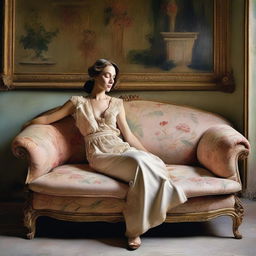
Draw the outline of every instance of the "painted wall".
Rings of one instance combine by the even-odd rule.
[[[256,63],[256,32],[255,34],[256,28],[256,0],[250,0],[249,11],[249,57],[248,68],[249,72],[248,83],[249,90],[248,109],[248,137],[250,141],[251,145],[251,153],[248,159],[248,181],[246,195],[248,197],[255,200],[256,198],[256,176],[255,178],[256,160],[255,156],[256,154],[256,126],[255,128],[256,121],[256,117],[255,113],[256,107],[256,85],[255,87],[256,79],[255,65]]]
[[[80,91],[57,91],[44,90],[40,91],[16,91],[0,92],[0,200],[21,199],[23,195],[22,191],[26,173],[26,166],[24,162],[15,158],[12,154],[10,145],[13,138],[18,133],[21,126],[29,119],[41,112],[61,104],[65,102],[72,95],[81,95]],[[115,92],[112,96],[117,96],[121,94],[135,94],[140,96],[145,99],[150,99],[169,102],[179,104],[192,106],[220,114],[231,121],[239,131],[243,131],[243,100],[244,78],[244,65],[243,61],[244,55],[244,40],[241,36],[244,31],[244,0],[232,0],[232,25],[231,30],[232,34],[231,39],[231,62],[234,74],[236,85],[235,93],[229,94],[221,92],[187,91],[172,91],[150,92]]]

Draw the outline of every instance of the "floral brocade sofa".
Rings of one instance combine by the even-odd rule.
[[[238,160],[247,156],[249,152],[249,144],[245,137],[231,127],[230,123],[218,115],[188,107],[143,100],[128,100],[124,102],[128,123],[131,129],[148,150],[161,158],[167,165],[170,178],[184,190],[188,198],[187,202],[169,210],[167,215],[166,222],[179,222],[206,221],[216,217],[226,215],[233,218],[233,231],[235,238],[241,238],[238,229],[243,217],[243,208],[237,194],[242,188],[238,167]],[[28,173],[26,181],[30,195],[26,203],[24,222],[28,230],[27,238],[33,238],[36,230],[36,219],[40,216],[48,216],[62,220],[77,221],[103,221],[112,222],[123,221],[122,212],[125,202],[128,184],[104,175],[90,168],[86,160],[83,138],[76,127],[72,117],[67,117],[51,125],[31,125],[18,134],[13,141],[12,148],[15,155],[20,158],[26,158],[28,163]]]

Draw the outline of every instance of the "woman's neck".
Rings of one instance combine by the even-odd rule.
[[[93,90],[90,95],[90,99],[91,98],[98,100],[103,100],[108,98],[108,97],[105,93],[105,91],[98,91],[98,92]]]

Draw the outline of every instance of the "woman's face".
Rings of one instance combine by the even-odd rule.
[[[108,67],[107,65],[99,75],[95,77],[95,84],[99,89],[104,90],[107,92],[109,92],[111,89],[115,81],[116,73],[114,66],[110,65]]]

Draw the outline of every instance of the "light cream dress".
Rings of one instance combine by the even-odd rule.
[[[127,194],[126,205],[123,212],[126,225],[126,236],[131,237],[139,236],[151,228],[160,224],[165,220],[168,209],[172,208],[186,201],[187,199],[182,189],[175,186],[167,176],[167,170],[165,165],[161,159],[150,153],[135,149],[125,142],[120,138],[120,131],[117,127],[116,121],[124,100],[112,97],[109,103],[109,105],[102,118],[96,118],[94,112],[90,99],[82,96],[71,96],[70,101],[76,106],[76,110],[73,115],[77,126],[84,137],[86,148],[86,155],[91,167],[102,173],[129,183],[129,189]]]

